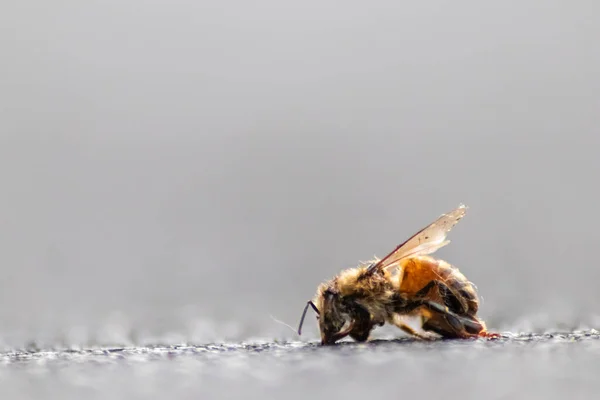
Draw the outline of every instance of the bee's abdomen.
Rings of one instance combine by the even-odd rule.
[[[442,277],[441,281],[451,290],[452,294],[444,298],[445,302],[452,312],[463,313],[467,315],[473,316],[478,312],[479,304],[477,294],[474,286],[458,269],[442,260],[437,260],[438,272]]]
[[[414,295],[432,281],[436,280],[442,283],[452,292],[444,295],[439,289],[433,289],[429,296],[432,300],[442,302],[448,306],[450,310],[456,313],[464,314],[473,316],[477,313],[479,306],[477,295],[475,288],[461,272],[455,267],[445,261],[426,256],[422,256],[406,260],[403,264],[403,274],[400,290],[402,292]]]

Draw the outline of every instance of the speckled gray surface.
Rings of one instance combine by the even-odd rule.
[[[596,399],[600,391],[600,339],[592,328],[600,329],[600,270],[598,266],[600,110],[600,1],[419,1],[375,0],[230,1],[43,0],[2,2],[0,17],[0,400],[169,399],[385,400],[390,399]],[[492,331],[541,333],[490,341],[418,343],[405,340],[323,348],[311,344],[319,334],[312,314],[300,339],[270,316],[295,326],[303,308],[320,283],[362,260],[384,255],[442,213],[461,203],[470,210],[436,255],[457,266],[478,288],[483,299],[479,313]],[[376,338],[397,337],[397,330],[380,328]],[[582,329],[586,333],[545,335]]]
[[[12,398],[33,399],[38,397],[67,399],[200,398],[246,399],[250,398],[321,399],[406,398],[487,399],[577,399],[594,398],[600,390],[600,333],[594,330],[558,333],[505,335],[501,339],[485,340],[451,340],[423,342],[410,339],[378,340],[363,344],[343,342],[335,346],[323,347],[315,343],[299,342],[269,342],[193,345],[131,347],[8,352],[0,355],[1,390]]]

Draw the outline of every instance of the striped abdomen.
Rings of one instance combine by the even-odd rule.
[[[427,299],[446,305],[452,311],[458,314],[464,315],[475,316],[478,310],[479,306],[476,290],[472,283],[455,267],[445,261],[426,256],[419,256],[402,261],[401,266],[401,271],[399,276],[400,282],[400,292],[407,295],[409,298],[414,296],[432,281],[436,280],[442,282],[449,290],[450,294],[442,287],[436,286],[431,288],[426,295]]]

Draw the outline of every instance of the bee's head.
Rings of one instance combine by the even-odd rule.
[[[321,336],[321,342],[323,345],[328,344],[333,344],[343,336],[342,330],[348,320],[348,316],[340,296],[333,288],[326,288],[322,292],[318,302],[320,310],[320,314],[318,317]]]
[[[347,310],[347,306],[334,285],[322,285],[319,289],[315,301],[308,301],[301,316],[298,333],[300,335],[305,316],[310,305],[316,313],[321,336],[321,345],[332,344],[346,336],[352,331],[354,324]],[[349,325],[344,329],[348,321]]]

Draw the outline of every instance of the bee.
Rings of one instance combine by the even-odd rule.
[[[358,342],[367,341],[374,327],[390,323],[412,336],[422,339],[432,338],[417,332],[401,320],[407,316],[420,317],[422,331],[449,338],[498,337],[495,333],[488,332],[485,323],[477,315],[479,303],[476,287],[454,266],[443,260],[434,258],[429,255],[451,242],[445,238],[451,229],[465,216],[467,207],[462,205],[443,215],[398,246],[382,259],[376,258],[355,268],[346,269],[329,281],[320,285],[313,300],[308,301],[303,311],[298,330],[299,336],[309,305],[317,315],[322,345],[332,344],[348,336]]]

